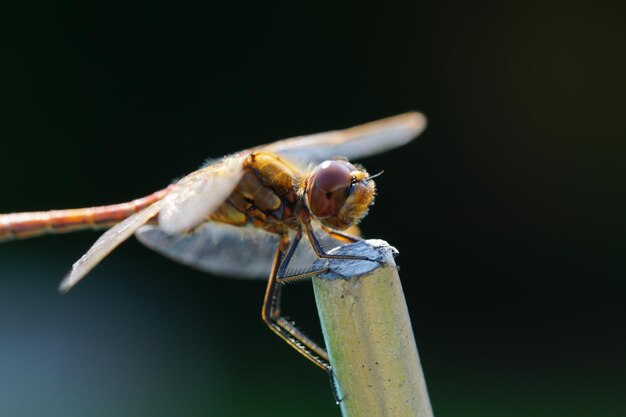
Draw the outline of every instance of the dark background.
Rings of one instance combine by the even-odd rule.
[[[366,236],[384,238],[401,250],[398,263],[436,416],[626,416],[625,250],[626,54],[625,3],[616,1],[488,2],[316,2],[308,4],[265,2],[254,5],[170,4],[165,2],[29,4],[3,6],[0,81],[0,212],[88,206],[125,201],[150,193],[198,167],[205,159],[284,137],[339,128],[414,109],[423,111],[430,119],[426,133],[407,147],[363,161],[371,172],[386,171],[377,181],[380,194],[363,227]],[[0,248],[0,416],[339,416],[326,376],[267,330],[259,318],[265,283],[214,278],[168,261],[130,239],[66,297],[55,292],[60,278],[98,236],[90,232],[12,242]],[[309,284],[288,288],[290,314],[314,334],[318,325]]]

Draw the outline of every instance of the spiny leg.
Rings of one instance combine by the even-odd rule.
[[[289,246],[289,238],[287,234],[281,235],[279,243],[274,259],[264,301],[262,316],[264,321],[273,331],[301,354],[328,373],[335,401],[338,405],[345,398],[339,398],[337,385],[326,350],[313,341],[298,329],[294,324],[280,315],[280,301],[282,289],[282,284],[302,280],[327,271],[327,269],[316,270],[287,276],[286,273],[288,265],[296,250],[298,244],[303,236],[300,229]],[[359,259],[370,260],[364,257],[326,255],[312,231],[307,228],[308,236],[315,251],[320,257],[347,259]],[[336,232],[347,241],[358,241],[354,237]],[[332,235],[333,229],[328,229],[328,233]]]
[[[297,274],[287,275],[287,269],[290,262],[302,237],[302,231],[298,230],[290,246],[288,233],[281,235],[278,249],[275,256],[263,306],[263,318],[270,328],[297,350],[306,357],[324,369],[329,370],[328,355],[326,351],[304,334],[292,323],[280,315],[280,301],[282,289],[281,284],[300,281],[328,271],[327,269],[315,270]],[[317,256],[321,258],[367,260],[371,259],[359,256],[333,255],[326,254],[321,246],[314,233],[311,225],[309,221],[305,225],[310,242]],[[361,240],[329,228],[323,229],[330,234],[335,234],[345,240],[354,241]],[[312,353],[318,356],[317,359]],[[319,359],[323,360],[321,364]]]
[[[335,255],[327,254],[324,250],[319,241],[315,235],[313,228],[310,222],[304,222],[305,226],[309,240],[313,249],[317,256],[321,258],[340,259],[365,260],[369,261],[380,262],[380,261],[361,256],[345,255]],[[346,235],[328,228],[332,233],[347,239],[350,235]],[[361,239],[357,239],[352,242],[360,240]],[[325,230],[327,233],[332,234]]]
[[[328,355],[326,351],[303,333],[291,322],[280,315],[280,300],[283,280],[279,276],[279,271],[284,273],[293,254],[302,236],[302,232],[298,232],[289,248],[289,238],[288,234],[281,235],[278,248],[275,255],[271,272],[265,296],[262,313],[262,318],[269,327],[273,331],[301,354],[321,368],[328,372],[331,372]],[[313,271],[298,275],[299,279],[303,279],[324,271]],[[292,277],[286,277],[287,280]]]
[[[358,236],[354,236],[331,228],[323,225],[321,225],[321,229],[330,236],[336,240],[346,243],[353,243],[358,242],[364,240]]]

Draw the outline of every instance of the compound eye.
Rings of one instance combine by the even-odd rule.
[[[325,161],[316,168],[310,178],[307,193],[310,208],[313,215],[319,218],[325,218],[333,216],[339,213],[348,196],[352,183],[352,177],[351,172],[355,169],[352,165],[345,161]]]

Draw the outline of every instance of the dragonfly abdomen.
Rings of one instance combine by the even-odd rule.
[[[164,189],[145,197],[124,203],[105,206],[60,210],[4,214],[0,214],[0,242],[15,239],[20,239],[55,233],[63,233],[81,230],[109,228],[162,198],[170,189]]]

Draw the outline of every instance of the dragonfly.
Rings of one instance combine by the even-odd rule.
[[[283,284],[309,278],[324,271],[301,268],[294,272],[295,259],[307,259],[307,255],[319,258],[366,259],[355,256],[340,256],[327,253],[323,246],[345,244],[359,240],[358,224],[367,213],[376,193],[374,178],[363,166],[348,161],[373,155],[407,144],[424,130],[427,121],[420,112],[410,112],[345,129],[290,138],[245,150],[211,162],[165,188],[145,197],[119,204],[73,209],[0,214],[0,242],[49,234],[91,229],[108,229],[73,266],[58,288],[66,293],[118,246],[134,234],[142,244],[174,260],[212,274],[243,278],[269,278],[262,308],[262,318],[271,330],[313,363],[330,373],[331,368],[326,350],[308,337],[281,313],[281,297]],[[307,238],[309,245],[298,246],[303,237]]]

